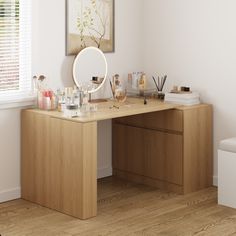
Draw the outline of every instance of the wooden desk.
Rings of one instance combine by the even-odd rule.
[[[205,175],[199,178],[205,183],[199,187],[206,187],[212,183],[208,176],[212,177],[212,141],[211,137],[212,127],[212,117],[211,106],[206,105],[202,105],[190,108],[182,107],[172,104],[167,104],[154,100],[150,100],[147,105],[143,105],[143,99],[133,99],[129,98],[127,104],[121,105],[119,109],[111,108],[114,102],[107,102],[98,105],[98,111],[79,118],[68,119],[63,117],[61,113],[42,111],[35,109],[30,109],[22,111],[21,154],[21,176],[22,198],[33,202],[81,219],[87,219],[97,215],[97,121],[116,118],[127,117],[130,119],[122,120],[116,120],[113,129],[118,130],[124,130],[124,126],[134,127],[138,125],[130,122],[140,122],[140,117],[146,117],[154,121],[158,116],[158,112],[180,110],[181,112],[194,111],[183,128],[188,130],[190,138],[191,136],[191,122],[195,119],[193,135],[203,129],[207,129],[207,135],[201,135],[202,140],[200,145],[202,158],[207,158],[207,161],[201,159],[199,168],[203,168]],[[173,153],[180,151],[182,156],[182,149],[191,150],[190,155],[194,152],[193,142],[199,142],[193,136],[191,139],[187,140],[178,147],[178,143],[174,146]],[[127,173],[132,174],[132,171],[122,169],[117,162],[117,158],[121,153],[114,147],[117,152],[114,157],[115,174],[128,178]],[[169,127],[175,122],[176,116],[169,113],[163,122]],[[194,167],[199,161],[192,163],[186,162],[184,169],[190,176]],[[209,148],[201,146],[205,140],[208,140]],[[159,171],[159,167],[152,166],[152,171]],[[169,173],[176,168],[174,166],[168,169]],[[141,141],[134,135],[133,135],[133,140]],[[139,118],[134,119],[134,115],[140,115]],[[177,122],[184,122],[183,119],[178,119]],[[121,132],[115,139],[121,135],[127,134]],[[200,115],[202,119],[198,120],[198,114]],[[132,135],[133,130],[130,130],[129,135]],[[196,149],[196,155],[200,154]],[[159,139],[162,143],[166,141]],[[141,126],[146,124],[141,122]],[[184,173],[180,178],[184,178]],[[122,148],[126,146],[120,146]],[[189,190],[195,190],[195,188]]]

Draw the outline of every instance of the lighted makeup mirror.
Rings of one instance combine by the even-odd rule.
[[[88,47],[79,52],[79,53],[76,57],[73,64],[73,77],[74,81],[78,88],[85,90],[90,94],[94,93],[101,89],[105,82],[107,77],[107,61],[103,52],[99,49],[95,47]]]

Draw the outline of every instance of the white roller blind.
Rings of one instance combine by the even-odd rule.
[[[31,11],[30,0],[0,0],[0,101],[7,100],[12,100],[29,96],[31,92],[31,15]]]

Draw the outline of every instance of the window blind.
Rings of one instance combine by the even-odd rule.
[[[7,100],[15,100],[19,98],[27,97],[31,91],[31,22],[31,11],[30,0],[0,0],[0,101]]]

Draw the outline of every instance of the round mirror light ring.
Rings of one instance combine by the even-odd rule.
[[[94,93],[96,92],[103,87],[104,83],[106,82],[108,70],[108,67],[106,58],[104,54],[99,48],[94,47],[90,46],[92,47],[87,47],[80,51],[77,56],[76,56],[74,61],[73,64],[73,79],[75,83],[78,88],[81,86],[78,82],[78,80],[76,78],[76,69],[77,61],[78,61],[80,56],[84,54],[89,50],[93,50],[97,51],[101,55],[104,60],[105,66],[105,73],[104,78],[102,82],[96,89],[91,89],[93,90],[88,91],[88,93]]]

